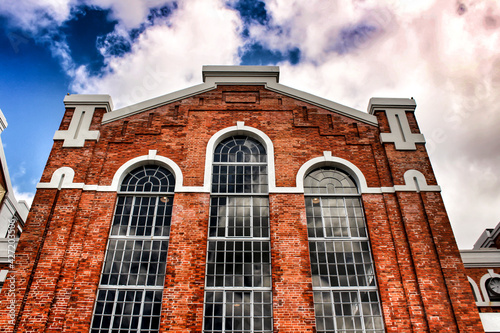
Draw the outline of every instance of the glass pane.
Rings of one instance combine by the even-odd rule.
[[[360,198],[351,196],[343,197],[337,194],[357,194],[357,188],[352,178],[343,171],[332,168],[323,168],[311,172],[304,181],[305,192],[310,194],[305,197],[312,279],[314,291],[314,298],[317,332],[384,332],[384,326],[375,281],[374,269],[362,206]],[[322,291],[317,290],[318,286],[327,290]],[[355,289],[363,286],[363,290]]]
[[[214,163],[212,171],[212,193],[267,193],[267,159],[265,150],[261,144],[253,138],[241,136],[227,138],[219,144],[215,151],[214,158]]]
[[[175,179],[172,173],[163,167],[151,165],[146,165],[137,168],[130,172],[124,179],[119,191],[138,192],[173,192],[175,187]]]
[[[343,171],[332,167],[326,167],[317,169],[308,174],[304,180],[304,193],[309,194],[357,194],[358,190],[355,181],[350,175]]]
[[[142,285],[163,286],[165,274],[165,265],[167,257],[168,244],[168,240],[149,241],[139,240],[124,240],[110,239],[108,246],[103,273],[101,280],[101,285]],[[111,275],[115,275],[116,279],[112,281],[107,277]]]
[[[108,332],[114,329],[129,332],[158,332],[159,328],[161,300],[162,291],[154,290],[111,290],[101,289],[98,293],[98,299],[95,307],[92,325],[92,332]]]
[[[269,237],[269,205],[267,197],[212,197],[211,202],[209,233],[211,237]]]
[[[272,296],[270,291],[205,291],[205,303],[204,332],[264,332],[268,333],[272,332],[272,306],[271,302]]]

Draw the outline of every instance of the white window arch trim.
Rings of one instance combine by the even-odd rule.
[[[274,147],[270,138],[263,132],[253,127],[245,126],[243,122],[238,121],[236,126],[225,128],[219,131],[212,136],[206,146],[205,168],[203,192],[210,192],[212,173],[213,156],[215,149],[220,142],[229,137],[239,135],[246,135],[255,139],[261,143],[266,150],[267,158],[269,194],[270,193],[276,192],[275,175],[274,152]]]
[[[480,287],[484,301],[481,305],[478,301],[476,304],[478,306],[493,306],[495,307],[500,306],[500,302],[494,302],[490,301],[490,298],[487,290],[486,283],[489,279],[494,278],[500,278],[500,274],[495,273],[492,269],[488,269],[488,273],[482,276],[480,280]]]
[[[479,305],[484,303],[481,292],[480,292],[479,288],[476,283],[471,277],[467,276],[467,278],[471,286],[472,290],[473,293],[477,300],[476,303],[476,305],[480,306]]]
[[[136,168],[143,165],[157,165],[165,167],[168,170],[173,173],[175,180],[175,188],[174,192],[178,192],[182,187],[183,180],[183,176],[181,171],[178,165],[170,159],[166,157],[156,154],[157,150],[150,150],[148,155],[139,156],[128,161],[124,164],[116,171],[110,186],[99,186],[98,191],[118,191],[121,184],[126,175]]]
[[[360,169],[351,162],[341,158],[332,156],[331,151],[325,151],[323,156],[312,159],[303,164],[297,173],[296,177],[297,191],[300,193],[304,193],[304,180],[309,173],[315,169],[322,167],[334,167],[346,172],[353,178],[358,188],[359,194],[364,193],[370,193],[366,180]]]
[[[106,186],[94,185],[87,185],[84,183],[73,183],[75,172],[71,167],[61,167],[54,172],[49,183],[38,183],[37,188],[55,188],[59,189],[64,188],[73,188],[82,189],[88,191],[97,191],[118,192],[120,187],[121,183],[127,174],[136,168],[143,165],[158,165],[163,167],[173,173],[175,180],[175,187],[174,192],[202,192],[199,187],[183,187],[183,175],[181,169],[175,162],[168,158],[157,154],[157,150],[149,150],[148,155],[144,155],[133,158],[124,163],[115,173],[112,180],[111,185]]]
[[[150,150],[148,155],[139,156],[124,163],[115,173],[111,185],[107,186],[93,185],[87,185],[83,183],[73,183],[75,172],[71,167],[61,167],[54,172],[49,183],[38,183],[37,188],[75,188],[90,191],[117,191],[125,175],[136,167],[147,164],[160,165],[166,168],[173,173],[176,180],[175,192],[210,193],[212,171],[213,155],[215,148],[222,140],[235,135],[247,135],[257,140],[264,145],[268,159],[268,179],[269,193],[304,193],[304,177],[315,168],[325,166],[332,166],[347,172],[354,178],[360,194],[370,193],[370,194],[393,193],[400,191],[423,192],[441,192],[439,185],[428,185],[423,173],[417,170],[407,170],[404,175],[405,185],[396,185],[392,187],[368,187],[366,179],[360,169],[350,161],[332,155],[331,151],[324,151],[322,156],[311,159],[302,165],[296,175],[296,187],[277,187],[275,180],[275,170],[274,147],[270,138],[263,132],[253,127],[245,126],[243,122],[237,122],[237,125],[220,130],[211,137],[206,147],[204,178],[203,186],[184,186],[182,172],[180,168],[175,162],[168,158],[157,154],[157,150]]]

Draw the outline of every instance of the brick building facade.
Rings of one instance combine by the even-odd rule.
[[[29,210],[28,204],[24,200],[18,201],[14,194],[14,188],[11,181],[2,141],[0,137],[0,288],[2,288],[9,270],[11,266],[14,256],[19,237],[22,232]],[[7,127],[7,121],[2,111],[0,109],[0,135]]]
[[[414,113],[416,105],[414,99],[370,99],[368,114],[279,84],[278,67],[205,66],[201,85],[115,110],[108,95],[70,95],[65,98],[66,109],[16,252],[15,270],[7,277],[16,281],[16,295],[1,291],[1,319],[3,331],[107,332],[116,327],[128,331],[223,332],[484,332],[437,184]]]

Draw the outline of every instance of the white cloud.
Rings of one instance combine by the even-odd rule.
[[[243,40],[240,34],[243,24],[236,12],[228,8],[223,0],[186,0],[167,18],[147,27],[133,43],[130,52],[120,57],[105,54],[106,71],[98,76],[91,76],[83,66],[75,67],[64,44],[53,44],[53,50],[73,80],[73,89],[80,93],[110,93],[118,108],[201,82],[201,65],[206,64],[239,64],[238,50],[248,42],[258,42],[268,48],[283,52],[298,46],[301,52],[301,62],[294,66],[284,61],[281,65],[281,83],[313,93],[362,110],[366,108],[369,98],[374,96],[414,97],[418,105],[416,115],[427,141],[427,145],[460,246],[470,248],[484,228],[494,226],[498,220],[500,174],[498,170],[500,140],[497,133],[500,121],[500,3],[492,1],[465,0],[460,2],[393,0],[382,1],[368,0],[265,0],[270,20],[269,25],[250,24],[250,41]],[[25,27],[60,24],[70,17],[77,0],[24,0],[14,2],[10,0],[0,3],[0,12],[12,15],[18,24]],[[111,9],[111,16],[119,22],[115,30],[116,35],[127,36],[127,32],[145,22],[149,9],[169,2],[158,0],[86,0],[85,4]]]
[[[68,19],[71,13],[71,7],[76,4],[77,0],[5,0],[0,2],[0,13],[12,19],[12,24],[32,33],[36,33],[40,29],[57,26]]]
[[[252,30],[254,37],[268,41],[268,45],[283,47],[295,43],[302,49],[303,63],[296,66],[281,64],[281,82],[365,111],[369,97],[415,97],[418,105],[416,115],[428,142],[427,146],[439,181],[443,188],[443,195],[459,245],[463,248],[470,248],[484,228],[495,226],[500,218],[498,208],[500,203],[498,163],[500,115],[500,39],[500,4],[484,1],[465,3],[460,13],[456,3],[425,1],[417,6],[408,2],[341,2],[337,2],[313,16],[314,11],[308,2],[295,0],[291,3],[279,0],[268,1],[275,23],[286,33],[277,38],[267,36],[258,29]],[[349,54],[328,53],[328,46],[343,27],[353,26],[359,22],[374,22],[380,33],[361,40]]]
[[[16,26],[35,33],[44,28],[58,26],[72,17],[74,9],[80,6],[84,6],[95,7],[103,9],[110,9],[112,18],[118,20],[120,24],[129,29],[135,28],[145,21],[149,13],[150,8],[162,6],[174,2],[174,0],[129,0],[125,1],[119,0],[4,0],[0,2],[0,13],[12,19],[12,23]]]
[[[239,36],[240,24],[237,14],[225,7],[223,2],[218,0],[192,0],[182,4],[168,19],[168,25],[157,25],[149,27],[141,34],[132,47],[131,52],[121,57],[111,57],[106,60],[110,70],[102,76],[96,77],[89,76],[84,67],[79,68],[75,77],[73,89],[80,93],[106,93],[112,96],[117,107],[129,105],[191,85],[201,82],[200,70],[202,65],[209,64],[234,64],[239,62],[237,55],[239,47],[242,43]]]
[[[153,8],[173,3],[175,0],[130,0],[126,1],[120,0],[87,0],[88,4],[99,7],[112,10],[112,17],[118,20],[123,26],[125,28],[129,30],[140,26],[146,19],[150,12],[150,8]]]
[[[17,201],[21,201],[25,200],[28,205],[28,207],[31,207],[34,197],[34,193],[28,192],[19,192],[19,191],[18,187],[14,186],[14,195]]]

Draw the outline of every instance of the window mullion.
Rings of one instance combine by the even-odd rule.
[[[345,238],[351,238],[351,225],[350,216],[349,216],[347,207],[346,198],[342,198],[344,211],[346,219],[347,229],[348,236]]]
[[[113,308],[111,312],[111,318],[110,327],[113,328],[114,323],[114,319],[116,316],[116,308],[118,300],[119,294],[119,290],[116,290],[115,293],[114,297]],[[108,291],[107,290],[106,293],[106,297],[108,293]],[[106,299],[107,301],[107,296]]]
[[[126,236],[130,236],[130,234],[131,224],[134,216],[134,212],[136,205],[136,201],[137,197],[136,196],[132,196],[132,201],[130,213],[128,220],[126,231]],[[140,213],[140,208],[138,208],[139,210]]]
[[[145,301],[146,293],[146,289],[143,289],[142,293],[140,309],[139,313],[138,326],[139,327],[137,327],[139,331],[142,329],[142,322],[144,311]]]
[[[327,231],[326,227],[325,214],[323,214],[323,199],[320,195],[319,198],[319,205],[321,217],[323,233],[324,238],[326,239],[327,237]],[[313,215],[314,213],[314,207],[313,209]],[[314,217],[316,217],[315,215]],[[314,206],[314,203],[313,204]]]
[[[155,235],[155,231],[157,218],[157,213],[158,213],[160,197],[156,197],[154,198],[155,202],[155,206],[154,209],[152,222],[151,229],[151,239],[153,239]]]
[[[226,330],[226,314],[227,308],[226,310],[227,304],[227,293],[228,293],[224,288],[222,291],[223,299],[222,310],[223,308],[222,315],[222,332],[225,332]]]
[[[334,292],[333,290],[329,290],[331,302],[332,304],[332,313],[334,317],[333,319],[333,323],[335,332],[337,331],[337,321],[336,319],[338,315],[336,314],[335,309]]]
[[[250,213],[249,219],[250,237],[253,238],[254,236],[254,229],[255,227],[253,221],[254,223],[254,200],[253,196],[250,196],[250,201],[249,199],[250,205],[250,209],[249,207]],[[262,230],[262,225],[260,225],[260,226]],[[261,220],[258,222],[261,223]],[[260,216],[260,213],[259,214]],[[261,233],[262,235],[262,232]]]
[[[359,290],[357,290],[358,302],[360,310],[359,311],[360,315],[360,319],[362,327],[362,330],[365,331],[365,323],[363,309],[361,297],[361,291]],[[371,307],[371,304],[370,305]]]

